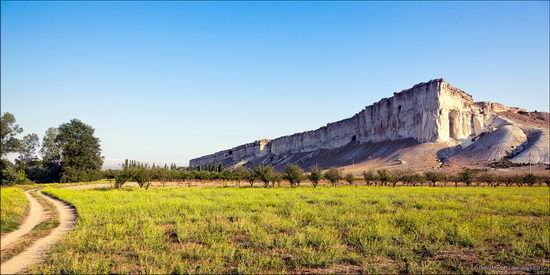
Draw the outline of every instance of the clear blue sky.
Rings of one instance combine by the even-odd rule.
[[[489,100],[530,109],[549,111],[549,2],[425,2],[411,3],[377,2],[304,2],[296,3],[274,2],[209,2],[60,2],[54,3],[1,1],[1,112],[12,112],[26,132],[35,132],[42,136],[47,128],[77,118],[95,127],[108,166],[127,158],[162,163],[172,161],[186,165],[189,159],[262,138],[271,138],[319,127],[327,123],[348,117],[374,102],[417,83],[440,77],[472,94],[476,100]]]

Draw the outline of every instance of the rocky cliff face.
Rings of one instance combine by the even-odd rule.
[[[221,163],[227,166],[237,166],[262,160],[264,162],[295,154],[302,154],[316,152],[320,150],[334,150],[350,144],[367,144],[403,140],[414,140],[419,143],[438,143],[455,142],[465,148],[473,142],[473,138],[488,131],[492,131],[501,126],[509,124],[507,120],[499,118],[498,113],[508,111],[517,113],[523,109],[509,108],[500,104],[486,102],[476,103],[470,95],[461,90],[450,85],[442,79],[436,79],[425,83],[418,84],[409,89],[394,93],[393,97],[383,99],[365,108],[350,118],[328,124],[318,129],[282,137],[272,140],[264,139],[194,159],[189,162],[191,167],[214,163]]]

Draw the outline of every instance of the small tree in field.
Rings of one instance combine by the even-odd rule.
[[[254,172],[253,171],[247,170],[245,178],[246,178],[246,179],[249,183],[251,187],[252,187],[256,179],[256,176]]]
[[[362,173],[364,181],[367,185],[371,185],[376,179],[376,175],[371,171],[365,171]]]
[[[435,187],[437,182],[439,181],[443,181],[445,178],[445,174],[441,173],[442,172],[429,171],[424,173],[426,180],[427,180],[432,183],[431,185]]]
[[[485,172],[484,172],[477,177],[477,181],[482,183],[486,183],[488,186],[492,186],[496,187],[497,185],[497,177],[493,174]]]
[[[148,189],[150,185],[151,177],[148,169],[144,167],[141,167],[137,168],[132,168],[135,169],[134,173],[133,180],[137,182],[140,187],[141,188],[145,188],[146,190]]]
[[[378,177],[379,180],[382,185],[385,186],[387,185],[387,182],[392,182],[394,181],[396,177],[387,170],[386,169],[382,169],[377,171]]]
[[[280,184],[283,179],[282,175],[280,173],[276,172],[275,171],[272,177],[272,187],[275,187],[275,184],[277,184],[277,186],[280,186]]]
[[[341,178],[341,175],[339,170],[335,168],[332,168],[325,172],[324,177],[330,181],[335,188],[338,182]]]
[[[464,183],[468,186],[470,186],[472,182],[473,177],[473,173],[469,170],[466,169],[466,170],[461,171],[458,175],[458,180]]]
[[[233,170],[233,179],[237,182],[237,186],[240,187],[240,185],[241,181],[246,180],[247,175],[247,171],[244,167],[240,166]]]
[[[347,173],[344,177],[346,181],[346,183],[347,181],[349,185],[353,185],[353,184],[355,180],[354,175],[351,173]]]
[[[538,177],[535,175],[530,173],[523,176],[521,182],[528,185],[530,187],[532,187],[538,181]]]
[[[260,165],[254,168],[255,179],[256,178],[263,182],[265,188],[266,187],[267,188],[273,177],[274,172],[272,166]]]
[[[294,187],[299,185],[301,181],[303,181],[304,178],[303,171],[299,166],[295,164],[291,164],[286,167],[285,172],[283,176],[284,179],[288,180],[291,186]]]
[[[313,167],[308,176],[308,178],[311,182],[314,188],[315,187],[316,187],[323,177],[322,171],[318,165],[317,165]]]

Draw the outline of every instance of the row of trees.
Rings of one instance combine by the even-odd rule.
[[[334,186],[342,183],[355,186],[359,181],[368,185],[395,186],[399,184],[411,186],[424,185],[432,186],[453,184],[457,186],[462,183],[468,186],[482,184],[492,186],[528,185],[529,186],[546,184],[550,186],[550,177],[540,177],[532,174],[509,176],[499,175],[485,171],[465,170],[451,176],[441,172],[431,171],[423,173],[415,173],[404,171],[392,171],[384,169],[373,171],[364,171],[361,178],[357,178],[351,173],[343,174],[340,170],[333,168],[324,171],[317,166],[306,173],[298,165],[292,164],[287,166],[284,171],[280,172],[275,171],[272,166],[260,165],[250,169],[242,167],[231,169],[201,169],[179,168],[174,165],[161,167],[132,161],[125,161],[121,170],[105,170],[105,177],[115,181],[115,187],[119,188],[129,181],[137,182],[140,187],[148,188],[151,182],[155,181],[163,183],[177,181],[185,182],[190,186],[193,181],[210,181],[214,180],[225,181],[235,181],[239,187],[243,182],[252,186],[256,183],[260,183],[265,187],[274,187],[284,181],[289,183],[292,188],[298,186],[303,182],[308,181],[316,188],[322,180],[326,180]]]
[[[72,182],[96,180],[103,176],[100,169],[103,163],[99,139],[94,136],[94,129],[76,118],[55,128],[48,128],[40,144],[38,135],[33,133],[20,137],[23,130],[16,122],[14,115],[10,113],[4,113],[1,117],[1,146],[0,169],[0,181],[3,185],[24,183],[28,181],[39,182]],[[13,163],[8,159],[10,155],[17,155]]]

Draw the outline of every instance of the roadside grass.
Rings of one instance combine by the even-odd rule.
[[[30,193],[39,201],[39,203],[43,206],[45,211],[46,219],[34,227],[31,232],[25,235],[15,243],[11,245],[6,249],[3,250],[0,255],[0,261],[4,262],[16,255],[22,252],[27,247],[37,240],[46,236],[55,228],[59,225],[59,220],[58,213],[55,207],[51,202],[39,195],[35,191]]]
[[[333,187],[308,188],[154,188],[147,190],[128,188],[117,190],[70,190],[51,187],[43,190],[73,204],[80,214],[76,227],[50,251],[44,262],[31,268],[33,273],[246,273],[361,272],[384,273],[410,272],[415,273],[466,273],[479,272],[482,266],[532,266],[547,266],[550,255],[550,217],[548,188],[539,187],[527,188],[510,187],[506,188],[356,187]]]
[[[0,190],[0,233],[6,233],[15,230],[19,225],[28,207],[29,203],[26,198],[23,190],[17,187],[2,187]]]

